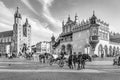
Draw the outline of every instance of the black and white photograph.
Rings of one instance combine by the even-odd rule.
[[[0,80],[120,80],[120,0],[0,0]]]

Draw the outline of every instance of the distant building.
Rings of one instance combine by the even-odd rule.
[[[74,53],[74,52],[77,53],[81,52],[87,54],[93,55],[95,54],[99,56],[101,56],[103,53],[103,56],[114,56],[118,54],[120,54],[120,34],[112,34],[109,30],[109,24],[108,24],[105,22],[99,19],[95,16],[95,13],[93,13],[92,18],[91,16],[88,20],[84,21],[84,20],[80,22],[78,21],[78,17],[79,16],[75,15],[75,20],[71,20],[70,15],[68,18],[66,23],[62,22],[62,32],[57,39],[54,45],[55,47],[55,52],[58,53],[59,53],[60,50],[67,52],[67,54]]]
[[[19,10],[18,6],[17,9],[14,15],[14,19],[13,30],[10,31],[0,32],[0,54],[4,55],[4,54],[8,53],[6,54],[11,53],[11,54],[13,53],[18,56],[20,51],[21,53],[22,51],[23,45],[26,44],[28,49],[29,49],[30,52],[31,47],[30,49],[31,45],[31,26],[28,21],[28,19],[26,19],[26,21],[23,25],[22,22],[22,17],[19,11]]]
[[[36,51],[39,53],[50,53],[50,42],[46,41],[43,41],[36,44]]]

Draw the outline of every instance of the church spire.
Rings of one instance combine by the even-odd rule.
[[[78,18],[77,13],[75,15],[75,22],[77,22]]]
[[[92,18],[96,19],[95,12],[93,9],[93,14]]]
[[[17,5],[17,9],[14,15],[15,18],[21,18],[21,14],[19,12],[19,7]]]
[[[93,9],[93,16],[95,16],[95,11]]]
[[[28,25],[28,19],[26,17],[26,22]]]
[[[68,16],[68,21],[70,21],[70,13]]]
[[[17,13],[19,13],[19,7],[17,5]]]
[[[62,27],[64,27],[64,19],[62,22]]]
[[[97,17],[95,15],[95,11],[93,9],[93,14],[91,18],[90,17],[90,22],[91,24],[95,24],[96,22]]]
[[[51,41],[54,42],[55,40],[54,34],[52,33]]]

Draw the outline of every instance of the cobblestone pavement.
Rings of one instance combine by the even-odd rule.
[[[22,60],[15,58],[17,59],[1,59],[0,62],[0,72],[1,70],[4,71],[1,69],[8,70],[6,69],[13,70],[14,69],[19,70],[17,69],[22,70],[70,70],[66,64],[63,68],[61,68],[56,64],[55,64],[51,66],[48,64],[41,64],[41,63],[28,60],[24,60],[23,58]],[[100,71],[105,72],[120,72],[120,67],[118,66],[113,66],[112,63],[114,62],[110,61],[94,61],[92,62],[87,62],[86,65],[86,70],[85,68],[86,71],[89,70],[88,72],[90,72],[90,70],[93,71],[91,70],[96,70],[102,72]],[[76,70],[75,68],[74,70]]]
[[[0,63],[0,80],[119,80],[120,78],[120,70],[118,66],[114,66],[113,67],[112,62],[105,61],[101,62],[97,61],[99,62],[94,61],[92,62],[87,62],[86,65],[86,69],[81,70],[77,70],[75,69],[71,70],[67,67],[69,66],[63,66],[65,67],[61,68],[56,64],[55,64],[51,66],[48,64],[42,64],[38,62],[29,61],[25,60],[21,60],[13,59],[15,60],[10,59],[12,60],[1,60]]]

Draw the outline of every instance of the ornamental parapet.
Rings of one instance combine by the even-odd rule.
[[[73,28],[73,32],[76,32],[85,30],[90,28],[90,24],[86,24],[82,25],[77,25]]]
[[[62,33],[61,33],[60,37],[62,37],[72,35],[73,32],[71,30],[70,32]]]
[[[98,19],[95,21],[99,24],[101,24],[108,27],[109,25],[109,24],[99,19]]]

